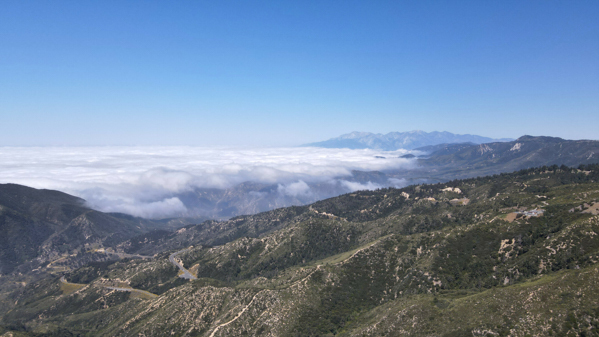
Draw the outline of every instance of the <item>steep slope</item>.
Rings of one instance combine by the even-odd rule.
[[[179,278],[177,268],[168,261],[169,252],[159,253],[154,259],[95,264],[67,273],[66,280],[84,284],[76,291],[66,290],[57,277],[33,283],[10,295],[6,303],[12,310],[2,317],[4,323],[37,333],[66,329],[73,333],[114,336],[161,335],[216,336],[267,335],[276,336],[377,335],[450,336],[476,335],[517,336],[536,334],[593,335],[599,326],[599,301],[594,295],[599,289],[599,165],[575,169],[553,166],[488,177],[395,189],[356,192],[286,212],[280,210],[242,219],[247,229],[267,229],[246,232],[246,236],[215,246],[196,246],[180,254],[181,263],[199,278],[190,282]],[[106,287],[117,283],[156,293],[159,297],[142,299]],[[232,220],[221,223],[224,228],[232,228]]]
[[[449,163],[460,165],[465,163],[474,168],[489,166],[495,164],[510,164],[504,168],[527,166],[534,167],[545,165],[565,165],[569,166],[583,164],[594,163],[599,160],[599,141],[583,140],[565,140],[560,138],[523,136],[512,142],[502,142],[472,146],[450,153],[434,152],[427,164],[433,165],[445,165]]]
[[[106,214],[85,207],[84,200],[56,191],[40,190],[13,184],[1,184],[0,189],[0,242],[0,275],[13,272],[17,267],[26,265],[31,269],[66,256],[80,254],[89,249],[115,245],[127,239],[165,224],[144,220],[121,214]]]
[[[256,237],[310,218],[314,214],[310,214],[308,206],[292,206],[252,215],[236,217],[226,221],[206,221],[200,224],[188,225],[174,232],[163,230],[154,231],[134,237],[118,245],[116,250],[134,254],[150,255],[169,250],[175,250],[194,245],[220,245],[245,236],[250,237]]]
[[[387,134],[375,134],[367,132],[354,132],[324,141],[307,144],[303,146],[334,148],[364,149],[368,148],[389,151],[401,149],[413,149],[426,146],[448,143],[462,143],[469,142],[477,144],[501,141],[509,141],[513,139],[495,139],[474,135],[460,135],[447,132],[439,132],[435,131],[429,133],[418,130],[419,131],[399,132],[391,132]]]
[[[445,144],[417,149],[429,153],[428,157],[418,159],[419,168],[410,171],[392,172],[387,175],[413,179],[420,178],[430,179],[432,181],[444,181],[509,172],[533,167],[557,165],[576,166],[582,164],[588,164],[599,163],[599,141],[587,140],[568,140],[552,137],[541,137],[523,136],[514,141],[508,142],[499,142],[476,145],[458,144]]]

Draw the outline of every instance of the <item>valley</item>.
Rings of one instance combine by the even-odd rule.
[[[23,1],[7,0],[0,12],[0,337],[396,337],[599,337],[599,24],[599,1]]]
[[[599,282],[599,217],[592,214],[599,195],[599,167],[591,165],[577,168],[554,166],[529,169],[512,173],[403,188],[355,192],[305,206],[279,209],[254,215],[187,226],[173,232],[165,231],[150,232],[117,244],[113,249],[131,254],[152,255],[152,259],[130,258],[92,263],[55,274],[45,274],[1,296],[4,304],[12,303],[2,317],[5,332],[33,336],[67,331],[71,334],[118,336],[172,334],[186,336],[270,335],[275,336],[332,336],[393,335],[436,336],[483,335],[520,336],[544,331],[548,334],[584,333],[591,336],[599,326],[599,303],[593,295]],[[186,270],[193,278],[182,278]],[[73,283],[64,290],[65,281]],[[452,202],[464,198],[470,202]]]

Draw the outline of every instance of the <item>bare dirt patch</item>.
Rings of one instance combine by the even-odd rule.
[[[512,222],[517,218],[518,214],[515,212],[511,212],[513,213],[510,213],[505,216],[505,220],[511,223]]]
[[[582,213],[589,213],[593,215],[599,215],[599,204],[598,202],[594,202],[592,205],[588,205],[588,206],[589,207],[582,211]],[[585,206],[587,206],[586,203]]]
[[[453,199],[449,201],[452,205],[456,206],[457,205],[467,205],[470,201],[470,199],[466,198],[463,198],[459,199]]]

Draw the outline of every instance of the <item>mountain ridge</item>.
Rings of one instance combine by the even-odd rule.
[[[63,259],[63,264],[71,260],[86,260],[85,251],[111,246],[135,236],[159,228],[173,228],[184,225],[174,219],[170,225],[168,221],[153,221],[118,213],[105,213],[88,208],[83,199],[58,191],[33,188],[15,184],[0,184],[0,230],[3,234],[0,238],[0,274],[8,274],[16,270],[24,272]]]
[[[269,335],[274,336],[352,336],[377,335],[460,336],[467,335],[522,336],[540,331],[552,331],[556,334],[592,335],[599,331],[599,302],[595,297],[599,275],[599,165],[574,167],[541,167],[493,176],[431,184],[350,193],[302,207],[286,208],[220,222],[205,222],[203,236],[214,236],[214,246],[201,237],[171,245],[144,239],[138,243],[159,248],[153,258],[94,263],[30,283],[11,293],[1,293],[7,306],[2,316],[5,332],[20,326],[24,337],[63,329],[63,335],[158,336],[163,334],[209,336]],[[181,264],[198,279],[190,281],[179,278],[179,269],[168,260],[179,244],[188,247],[177,256]],[[141,298],[131,292],[115,291],[114,287],[150,292],[152,296]],[[194,232],[190,226],[167,239],[177,241]]]
[[[599,141],[591,140],[568,140],[557,137],[537,136],[530,136],[526,135],[510,142],[499,142],[480,144],[442,144],[418,149],[429,154],[418,159],[419,169],[406,172],[402,172],[411,177],[426,177],[441,180],[439,181],[490,175],[541,166],[560,165],[572,166],[599,163]]]
[[[509,141],[514,140],[509,138],[496,139],[480,136],[468,134],[461,135],[452,133],[445,131],[434,131],[429,133],[419,130],[404,132],[392,132],[385,134],[378,134],[367,132],[360,132],[356,131],[323,141],[319,142],[309,143],[301,146],[308,146],[329,148],[372,149],[391,151],[401,149],[414,149],[420,147],[448,143],[460,143],[471,142],[477,144],[501,141]]]

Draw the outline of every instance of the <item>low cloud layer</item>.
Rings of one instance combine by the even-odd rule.
[[[86,199],[91,207],[104,211],[121,212],[137,216],[155,218],[179,216],[201,215],[199,211],[192,212],[191,208],[203,206],[191,204],[189,195],[202,190],[215,190],[233,189],[245,182],[277,186],[272,190],[252,190],[246,193],[254,201],[275,193],[289,203],[307,202],[334,194],[363,189],[372,189],[389,186],[400,187],[406,184],[400,179],[390,179],[385,182],[351,181],[352,170],[369,171],[382,171],[412,167],[416,161],[398,157],[408,152],[403,150],[389,152],[370,150],[329,149],[315,148],[282,148],[248,149],[185,147],[95,147],[17,148],[5,147],[0,149],[0,183],[16,183],[33,187],[60,190]],[[277,201],[271,201],[272,206],[280,206]]]

